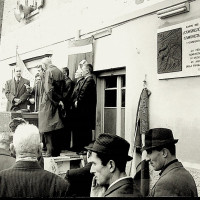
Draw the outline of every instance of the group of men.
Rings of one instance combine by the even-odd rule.
[[[66,66],[62,71],[53,65],[50,57],[44,57],[41,62],[39,75],[36,75],[36,82],[34,87],[30,89],[30,81],[22,77],[22,73],[20,67],[15,67],[14,72],[14,78],[6,82],[5,89],[5,94],[8,100],[7,107],[7,111],[19,111],[27,108],[28,104],[34,107],[33,111],[38,111],[39,131],[44,137],[44,143],[47,149],[46,154],[47,157],[54,156],[59,156],[62,149],[72,150],[80,153],[80,152],[84,151],[84,146],[88,145],[92,140],[92,132],[95,128],[96,102],[96,85],[92,75],[94,67],[85,60],[81,61],[75,74],[76,81],[74,83],[69,77],[69,70]],[[71,138],[73,138],[72,145],[74,146],[70,146]]]
[[[39,164],[39,158],[41,154],[41,150],[43,145],[40,140],[40,134],[37,127],[22,120],[14,129],[13,139],[10,145],[10,150],[14,158],[9,155],[8,145],[1,145],[9,142],[5,135],[0,134],[0,143],[1,161],[4,157],[4,163],[0,165],[0,197],[142,197],[141,193],[137,184],[134,179],[126,174],[126,166],[127,162],[132,160],[132,157],[128,155],[129,153],[130,144],[124,139],[116,135],[105,133],[100,134],[92,145],[86,146],[88,163],[85,167],[68,170],[65,179],[57,175],[47,171]],[[191,174],[185,169],[180,161],[176,157],[176,144],[178,140],[174,138],[171,130],[164,128],[155,128],[149,130],[146,134],[145,141],[145,145],[142,150],[147,152],[147,159],[155,171],[160,171],[159,178],[149,193],[149,197],[170,197],[174,196],[189,197],[198,197],[197,188],[194,180]],[[9,125],[12,129],[12,124]]]
[[[11,131],[14,132],[12,142],[9,149],[9,142],[5,145],[6,135],[0,137],[0,151],[4,157],[0,173],[0,197],[63,197],[72,196],[81,197],[85,196],[98,197],[142,197],[139,187],[133,177],[127,176],[126,169],[127,162],[133,160],[129,155],[130,144],[124,139],[116,135],[107,133],[99,134],[93,144],[88,146],[92,140],[92,131],[95,127],[96,97],[96,87],[95,82],[92,76],[93,67],[84,60],[80,64],[75,74],[76,82],[72,82],[69,76],[69,70],[65,67],[62,72],[51,62],[51,58],[47,57],[42,60],[40,75],[40,87],[39,106],[39,129],[35,126],[23,121]],[[142,150],[147,152],[146,160],[151,164],[155,171],[160,171],[160,176],[148,195],[154,197],[171,196],[198,197],[197,188],[194,180],[191,174],[185,169],[180,161],[176,157],[176,144],[178,140],[174,138],[172,131],[166,128],[154,128],[146,132],[145,139],[145,145]],[[71,170],[67,171],[65,179],[43,169],[41,162],[41,152],[43,145],[41,142],[40,133],[44,134],[47,151],[46,156],[59,156],[62,147],[66,146],[70,147],[70,135],[72,130],[74,147],[75,151],[87,150],[88,165],[79,169]],[[28,103],[36,90],[29,87],[30,82],[22,77],[20,68],[16,67],[14,71],[15,75],[13,79],[6,82],[6,96],[8,100],[7,111],[15,111],[27,108]],[[62,138],[65,133],[65,146],[61,145]],[[10,150],[13,157],[10,157],[9,152]],[[9,156],[9,160],[4,158]]]

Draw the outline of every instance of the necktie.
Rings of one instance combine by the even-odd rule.
[[[20,81],[19,80],[18,78],[16,81],[16,92],[18,92],[18,86]]]

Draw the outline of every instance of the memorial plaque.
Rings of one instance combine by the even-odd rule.
[[[183,77],[194,76],[200,76],[200,19],[196,19],[189,21],[185,22],[171,26],[163,28],[158,30],[157,35],[157,71],[158,79],[163,79]]]

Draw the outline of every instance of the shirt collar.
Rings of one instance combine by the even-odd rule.
[[[18,77],[15,77],[15,81],[19,80],[20,82],[21,77],[17,78]]]
[[[111,184],[110,185],[108,188],[108,189],[115,184],[120,181],[124,179],[131,178],[133,178],[129,176],[125,176],[125,177],[120,178],[115,181]]]
[[[178,162],[178,159],[174,159],[176,160],[173,160],[165,165],[162,169],[160,173],[158,174],[161,176],[164,170],[170,165],[176,162]]]
[[[90,73],[89,75],[85,76],[85,80],[86,79],[91,76],[92,76]]]

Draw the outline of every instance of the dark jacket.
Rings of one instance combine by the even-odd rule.
[[[38,162],[22,161],[18,161],[12,168],[5,170],[1,171],[0,174],[0,197],[47,197],[45,198],[52,197],[66,197],[67,195],[69,185],[67,181],[57,175],[42,169],[39,165]]]
[[[70,196],[77,197],[90,197],[91,186],[92,182],[93,174],[90,173],[91,163],[87,163],[84,167],[76,169],[72,169],[67,171],[65,178],[70,184]]]
[[[15,164],[15,158],[11,157],[10,152],[4,149],[0,148],[0,171],[5,170],[3,169],[7,169],[9,168]]]
[[[134,182],[134,181],[131,177],[129,178],[123,179],[118,182],[110,187],[111,188],[108,188],[104,195],[104,197],[142,197],[142,196],[139,190]]]
[[[92,130],[95,130],[96,114],[96,100],[97,102],[96,95],[96,85],[94,80],[92,76],[89,76],[83,80],[83,82],[79,90],[77,97],[77,110],[82,119],[87,127]]]
[[[14,98],[18,98],[23,102],[17,106],[19,110],[22,109],[27,109],[28,101],[29,100],[27,100],[30,95],[29,92],[28,93],[24,84],[30,85],[30,81],[21,77],[18,87],[17,89],[16,84],[16,83],[14,79],[8,80],[5,85],[5,93],[7,100],[8,100],[7,105],[6,111],[11,111],[11,109],[14,105],[14,101],[13,103]]]
[[[183,167],[182,163],[177,161],[178,162],[173,163],[166,168],[163,172],[158,180],[153,187],[150,193],[150,196],[155,197],[161,197],[166,196],[168,197],[173,196],[192,197],[197,197],[197,188],[193,178],[189,172]]]
[[[66,112],[68,113],[71,106],[71,97],[74,87],[74,83],[68,76],[67,80],[65,77],[65,83],[64,92],[63,97],[64,95],[64,103]]]
[[[63,72],[59,70],[56,66],[52,65],[46,70],[44,80],[44,91],[40,105],[39,112],[39,128],[40,132],[48,132],[60,129],[64,127],[61,118],[59,114],[59,101],[63,101],[64,78]]]

